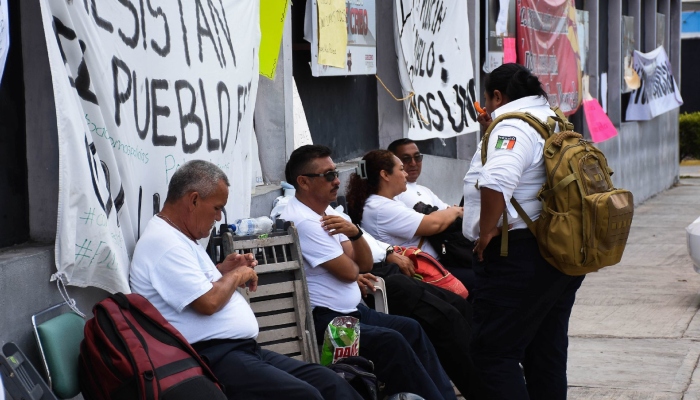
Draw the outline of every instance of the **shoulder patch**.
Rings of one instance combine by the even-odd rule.
[[[512,150],[516,142],[516,137],[512,136],[498,136],[498,140],[496,144],[495,149],[499,149]]]

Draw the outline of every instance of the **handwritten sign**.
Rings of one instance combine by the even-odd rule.
[[[253,113],[257,92],[260,7],[259,0],[177,1],[141,2],[141,9],[136,1],[98,2],[39,0],[55,99],[59,148],[59,183],[55,278],[60,278],[70,285],[99,287],[110,292],[130,292],[128,276],[130,258],[137,240],[154,214],[160,210],[166,198],[168,184],[175,171],[188,160],[203,159],[216,164],[228,175],[232,189],[226,207],[229,220],[249,215],[253,168]]]
[[[504,55],[503,60],[504,63],[516,63],[517,61],[515,38],[509,37],[504,37],[503,40]]]
[[[276,70],[287,10],[289,9],[289,0],[260,0],[260,8],[265,11],[260,13],[260,21],[261,39],[259,55],[260,65],[260,74],[272,80],[275,78]]]
[[[586,120],[593,142],[598,143],[609,139],[616,136],[618,133],[611,121],[596,99],[585,96],[583,102],[584,112]]]
[[[318,62],[319,64],[342,68],[346,68],[347,52],[347,15],[346,4],[344,0],[318,0]]]
[[[8,0],[0,0],[0,81],[1,83],[10,43],[9,32]]]

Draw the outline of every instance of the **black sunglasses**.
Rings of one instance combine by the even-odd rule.
[[[313,178],[314,177],[323,177],[327,180],[325,181],[331,182],[335,180],[339,175],[339,171],[337,170],[333,170],[325,173],[315,174],[301,174],[301,176]]]
[[[418,154],[414,156],[407,155],[400,158],[400,161],[401,159],[402,163],[407,164],[411,162],[411,160],[413,160],[417,163],[418,163],[422,162],[423,158],[423,154]]]

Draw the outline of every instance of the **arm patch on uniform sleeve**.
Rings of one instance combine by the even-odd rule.
[[[500,136],[499,134],[498,139],[495,148],[496,149],[511,150],[514,148],[516,141],[516,137],[512,136]]]

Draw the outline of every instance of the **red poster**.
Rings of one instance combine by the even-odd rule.
[[[517,52],[518,62],[525,66],[538,76],[549,96],[549,101],[552,106],[557,106],[567,115],[573,114],[581,104],[582,96],[580,89],[581,85],[581,68],[576,29],[575,7],[573,0],[517,0]]]

